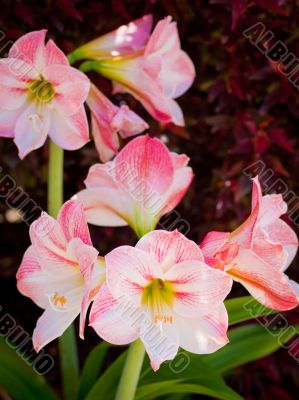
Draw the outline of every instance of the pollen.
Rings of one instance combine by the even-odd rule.
[[[56,306],[60,305],[62,308],[67,302],[67,298],[66,300],[65,296],[60,296],[59,297],[58,292],[55,292],[53,296],[54,304]]]
[[[171,316],[155,316],[154,319],[154,323],[157,324],[162,322],[163,323],[167,323],[172,324],[173,322],[173,317]]]

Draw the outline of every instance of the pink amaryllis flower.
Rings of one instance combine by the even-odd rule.
[[[284,273],[294,258],[298,247],[298,239],[295,232],[279,217],[287,212],[287,205],[280,194],[275,194],[263,196],[258,177],[253,179],[252,203],[252,210],[250,216],[241,226],[231,233],[225,232],[211,232],[207,234],[200,246],[203,252],[206,263],[215,268],[222,269],[236,281],[241,283],[260,303],[270,308],[280,310],[286,310],[294,308],[299,304],[298,292],[298,284],[290,280]]]
[[[123,139],[140,133],[148,128],[148,124],[128,107],[127,105],[122,105],[118,107],[111,102],[104,94],[97,89],[92,83],[89,95],[87,99],[87,103],[91,111],[91,116],[92,132],[97,150],[100,158],[104,162],[109,161],[118,151],[120,145],[118,136],[118,132]]]
[[[80,336],[83,337],[86,314],[89,305],[99,289],[105,278],[104,271],[104,262],[98,255],[98,251],[93,247],[81,203],[71,200],[63,205],[56,220],[44,213],[31,225],[30,230],[31,245],[25,253],[20,267],[17,273],[17,287],[22,294],[30,298],[39,306],[45,310],[39,319],[33,335],[33,345],[37,351],[62,334],[80,313]]]
[[[130,343],[140,337],[151,360],[152,369],[157,370],[163,361],[173,359],[180,347],[188,351],[199,354],[205,354],[214,352],[225,345],[228,341],[226,334],[228,323],[227,313],[223,301],[230,291],[232,282],[228,275],[206,265],[201,251],[195,243],[189,240],[177,231],[170,232],[164,231],[154,231],[147,234],[137,243],[136,247],[122,246],[111,251],[105,258],[107,273],[106,283],[102,287],[93,304],[90,315],[90,324],[101,338],[111,343],[121,345]]]
[[[26,34],[16,41],[9,52],[8,58],[0,60],[0,87],[1,91],[0,110],[0,136],[13,138],[19,150],[19,158],[24,158],[29,152],[42,146],[45,142],[48,134],[58,146],[68,150],[80,149],[89,139],[88,126],[86,115],[83,104],[87,97],[90,85],[87,77],[81,72],[69,66],[67,58],[51,39],[45,44],[46,29]]]
[[[69,55],[69,59],[73,61],[81,59],[96,59],[109,58],[124,55],[143,48],[148,41],[152,28],[153,18],[151,13],[129,23],[129,24],[121,26],[115,30],[106,34],[87,43],[77,49]]]
[[[191,183],[193,176],[192,169],[187,166],[189,160],[187,156],[170,152],[160,140],[145,135],[134,139],[130,142],[119,152],[114,160],[104,164],[97,164],[91,167],[85,182],[87,189],[80,191],[75,197],[83,203],[88,222],[100,226],[121,226],[130,225],[140,236],[154,229],[161,216],[171,211],[181,200]]]
[[[159,21],[144,49],[119,57],[96,61],[88,61],[82,65],[87,70],[93,69],[116,83],[115,90],[127,91],[136,97],[153,117],[157,120],[163,123],[168,123],[172,122],[177,125],[184,126],[184,120],[182,112],[175,99],[185,93],[192,84],[195,77],[195,71],[194,66],[190,58],[181,48],[180,41],[177,28],[176,23],[171,21],[171,17],[169,16],[164,19]]]

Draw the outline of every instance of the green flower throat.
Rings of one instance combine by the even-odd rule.
[[[54,87],[51,83],[46,80],[41,76],[40,79],[39,79],[32,81],[29,87],[29,95],[31,98],[39,103],[43,103],[45,104],[51,102],[55,95],[55,92]]]

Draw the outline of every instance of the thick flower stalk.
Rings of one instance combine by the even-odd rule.
[[[86,314],[89,305],[96,294],[105,278],[105,271],[102,259],[98,257],[98,251],[93,247],[83,210],[82,205],[76,201],[70,200],[63,205],[56,220],[44,213],[30,226],[30,236],[32,245],[26,251],[17,274],[17,285],[20,292],[31,299],[39,306],[45,310],[39,319],[33,335],[34,346],[37,352],[48,343],[62,335],[75,318],[80,314],[80,335],[83,339]]]
[[[206,263],[213,267],[224,271],[234,280],[241,283],[259,302],[270,308],[278,310],[287,310],[296,307],[299,303],[299,291],[297,283],[289,279],[284,272],[295,257],[298,247],[298,239],[295,232],[279,217],[287,212],[287,205],[280,194],[275,194],[263,196],[258,177],[253,180],[252,203],[252,210],[250,216],[241,226],[231,233],[225,232],[211,232],[207,234],[200,246],[204,255]]]
[[[103,164],[97,164],[91,167],[85,182],[87,189],[80,191],[75,197],[83,204],[88,222],[100,226],[121,226],[130,225],[140,237],[144,234],[154,229],[161,217],[175,208],[186,192],[193,178],[192,169],[187,166],[189,160],[187,156],[170,152],[164,144],[158,139],[153,139],[148,136],[143,136],[133,140],[124,147],[113,161]]]
[[[149,127],[147,123],[135,113],[126,105],[116,106],[94,85],[92,83],[89,95],[87,99],[87,103],[91,112],[91,121],[92,133],[99,156],[100,160],[104,162],[109,161],[118,152],[120,145],[118,134],[123,138],[127,138],[139,134]]]
[[[88,142],[89,136],[87,119],[83,104],[87,97],[90,86],[88,78],[82,73],[69,65],[67,58],[51,39],[45,44],[46,29],[26,34],[16,41],[9,51],[8,58],[0,60],[0,87],[1,91],[0,112],[0,136],[4,137],[13,138],[19,150],[19,158],[24,158],[29,152],[42,146],[45,142],[48,135],[59,146],[68,150],[78,149]]]
[[[226,335],[228,323],[227,313],[223,301],[230,291],[232,282],[229,276],[222,271],[211,268],[205,264],[200,248],[177,231],[170,232],[164,231],[154,231],[147,234],[137,243],[136,247],[124,246],[112,250],[105,258],[107,273],[107,280],[96,297],[91,310],[90,323],[100,337],[113,344],[128,344],[140,337],[150,358],[152,369],[157,370],[163,361],[173,359],[177,354],[179,347],[191,352],[199,354],[205,354],[214,352],[226,344],[228,340]]]
[[[180,41],[176,24],[169,16],[159,22],[152,33],[145,47],[137,51],[122,56],[95,61],[86,61],[81,67],[82,71],[94,70],[115,82],[115,91],[125,91],[130,93],[140,101],[152,117],[164,124],[172,122],[177,125],[184,126],[184,120],[183,114],[178,104],[175,100],[187,91],[193,83],[195,76],[195,71],[194,66],[190,58],[181,48]],[[85,57],[88,58],[88,51]]]

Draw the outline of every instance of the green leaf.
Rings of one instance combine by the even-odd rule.
[[[287,328],[278,329],[271,333],[270,330],[265,327],[255,324],[245,325],[234,329],[229,332],[230,343],[215,353],[205,356],[204,359],[216,368],[221,373],[225,372],[233,368],[264,357],[276,351],[285,343],[289,341],[292,337],[296,335],[296,330],[298,330],[299,326],[294,326],[293,333],[290,329],[287,333]]]
[[[9,367],[0,360],[0,384],[7,392],[12,397],[17,400],[38,400],[38,393],[34,393],[23,381],[21,378],[15,375],[14,371],[9,369]]]
[[[256,300],[250,296],[237,297],[239,298],[230,299],[225,301],[225,305],[227,309],[229,317],[229,324],[231,325],[248,320],[257,318],[261,316],[277,313],[277,311],[268,308],[262,305]]]
[[[77,398],[79,377],[79,364],[77,348],[77,340],[74,326],[75,325],[71,324],[58,340],[59,347],[60,361],[61,375],[62,373],[63,390],[64,400],[73,400]]]
[[[107,400],[114,399],[114,397],[120,377],[125,361],[127,355],[127,351],[125,351],[113,362],[109,368],[105,370],[105,371],[97,381],[88,393],[85,400]]]
[[[171,380],[169,381],[160,382],[144,385],[138,388],[136,393],[135,400],[149,400],[156,399],[161,396],[171,394],[181,393],[188,394],[198,394],[207,395],[217,399],[230,400],[238,400],[243,399],[234,392],[234,391],[227,387],[227,389],[221,393],[212,387],[208,387],[197,384],[187,383],[178,383],[177,380]]]
[[[100,375],[106,355],[107,351],[110,346],[107,342],[102,342],[91,351],[88,356],[86,360],[81,374],[79,390],[78,399],[81,400],[85,399],[86,395],[92,387]]]
[[[195,355],[182,350],[181,350],[175,360],[162,364],[160,368],[157,372],[153,372],[150,368],[145,368],[140,378],[139,387],[137,394],[144,396],[150,386],[158,383],[163,384],[167,381],[170,381],[179,386],[178,393],[183,393],[180,388],[185,387],[187,383],[191,385],[190,387],[197,388],[195,392],[185,392],[188,393],[197,393],[206,394],[218,399],[235,400],[239,400],[242,398],[230,388],[226,384],[219,372],[211,365],[205,361],[201,355]],[[164,388],[163,390],[163,394],[173,393]],[[145,398],[156,398],[154,397],[149,397],[151,392],[150,390]],[[160,386],[156,386],[158,391]],[[152,386],[153,392],[155,387]],[[185,360],[185,364],[181,362]],[[173,386],[169,388],[172,390]]]
[[[44,377],[36,373],[32,367],[28,365],[18,354],[8,346],[2,337],[0,340],[0,384],[15,400],[58,400],[58,398],[47,383]]]

